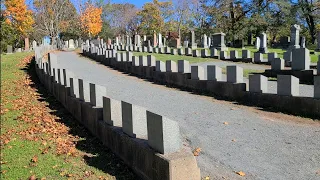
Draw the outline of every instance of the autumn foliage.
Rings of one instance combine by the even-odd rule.
[[[102,25],[102,20],[101,16],[102,12],[102,8],[95,7],[95,6],[89,3],[86,3],[85,6],[80,15],[80,20],[83,31],[87,33],[90,36],[96,36],[100,31],[101,33]]]
[[[31,30],[34,23],[34,20],[32,16],[32,11],[27,9],[27,5],[25,4],[25,0],[5,0],[4,3],[4,4],[6,8],[4,14],[6,18],[6,23],[11,24],[22,36],[26,36]]]

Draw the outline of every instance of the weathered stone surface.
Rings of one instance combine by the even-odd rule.
[[[293,76],[289,75],[278,75],[277,78],[277,94],[280,95],[295,96],[299,96],[299,79]]]
[[[194,80],[204,80],[206,79],[205,72],[204,68],[201,66],[191,66],[191,79]]]
[[[183,60],[178,60],[178,72],[181,73],[190,73],[190,66],[189,61]]]
[[[117,100],[108,98],[107,97],[103,97],[103,120],[108,124],[114,126],[122,127],[122,113],[121,102]]]
[[[310,68],[311,59],[310,56],[310,51],[306,48],[301,48],[297,49],[293,49],[292,52],[292,70],[309,70]]]
[[[246,59],[251,58],[251,54],[250,50],[242,50],[242,59]]]
[[[122,118],[122,127],[123,131],[131,137],[135,137],[133,138],[139,137],[143,137],[147,135],[147,124],[146,113],[146,109],[139,106],[133,105],[129,103],[122,101],[121,100]]]
[[[166,72],[166,64],[164,62],[160,61],[156,61],[156,71],[159,72]]]
[[[218,66],[214,65],[208,65],[207,68],[207,80],[221,81],[222,79],[222,68]]]
[[[177,63],[171,60],[167,60],[166,63],[166,72],[177,72],[178,68],[177,70]]]
[[[156,58],[152,55],[147,55],[147,66],[156,66]]]
[[[180,150],[181,146],[181,142],[179,128],[178,123],[167,118],[156,114],[149,111],[147,111],[147,121],[148,143],[150,147],[151,147],[162,154],[167,154],[176,152]]]
[[[268,89],[268,78],[262,75],[258,74],[253,74],[255,75],[250,75],[249,78],[249,91],[252,92],[263,93],[267,93]]]
[[[231,60],[235,60],[239,58],[238,51],[234,50],[231,50],[230,53],[230,58]]]
[[[275,58],[275,60],[274,58],[272,62],[271,60],[271,69],[274,70],[278,71],[279,70],[283,70],[285,66],[285,63],[283,59],[281,58]]]
[[[227,82],[236,83],[243,83],[243,68],[242,68],[238,66],[235,65],[231,66],[227,66]]]
[[[314,76],[314,98],[320,99],[320,76]]]

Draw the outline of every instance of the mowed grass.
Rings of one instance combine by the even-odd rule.
[[[43,89],[31,87],[32,83],[29,86],[28,83],[24,84],[24,81],[28,81],[27,76],[30,67],[21,67],[21,62],[24,58],[33,54],[33,52],[25,52],[6,55],[1,55],[1,168],[0,179],[138,179],[123,162],[107,149],[100,144],[97,139],[92,136],[69,115],[66,111],[50,94],[46,94]],[[61,154],[57,152],[58,142],[63,142],[66,148],[69,143],[62,140],[71,140],[76,146],[71,146],[75,151]],[[42,120],[48,117],[52,117],[53,125],[58,125],[53,128],[55,133],[51,134],[43,130],[51,129],[44,125],[50,122]],[[38,110],[39,106],[43,112],[43,119],[39,118],[35,119],[34,109]],[[17,103],[24,96],[30,96],[30,102],[26,102],[20,101],[18,108]],[[32,107],[22,106],[26,103],[31,106],[33,104],[38,106]],[[38,93],[41,93],[41,102],[39,98]],[[35,65],[31,64],[31,68]],[[32,133],[34,128],[34,135]],[[60,133],[62,131],[67,133]]]
[[[211,61],[215,61],[217,59],[210,58],[206,58],[196,57],[196,58],[189,56],[172,55],[164,54],[157,54],[157,60],[165,61],[166,60],[172,60],[174,61],[181,60],[181,59],[190,61],[190,63],[194,63]],[[283,58],[283,55],[286,50],[280,49],[268,48],[268,52],[274,52],[278,54],[278,57]],[[313,63],[317,63],[318,59],[318,57],[320,54],[319,52],[316,52],[312,50],[309,51],[315,52],[313,53],[315,54],[310,54],[311,62]],[[253,59],[254,55],[254,52],[257,52],[257,49],[254,48],[254,46],[246,46],[245,50],[250,50],[251,52],[251,56]],[[230,50],[234,50],[238,51],[238,54],[240,58],[242,55],[242,49],[240,48],[231,48],[229,47],[227,51],[230,56]],[[134,52],[134,55],[144,55],[149,53]],[[267,54],[263,54],[264,58],[267,59]],[[197,48],[199,51],[204,48]],[[155,56],[156,53],[151,53],[149,54],[153,54]],[[167,59],[167,58],[171,58],[172,59]]]
[[[133,55],[136,56],[144,56],[151,55],[155,56],[156,60],[164,61],[171,60],[176,62],[179,60],[185,60],[189,61],[190,64],[194,63],[207,62],[215,62],[219,61],[219,60],[211,58],[206,58],[187,56],[176,55],[164,54],[153,53],[141,52],[133,52]],[[243,71],[244,77],[248,77],[250,74],[257,73],[261,73],[265,71],[250,69],[244,69]],[[222,67],[222,73],[225,74],[226,74],[226,68]]]

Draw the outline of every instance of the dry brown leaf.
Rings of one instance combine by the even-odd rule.
[[[36,176],[34,175],[33,175],[29,177],[29,180],[36,180]]]
[[[227,122],[222,123],[225,125],[226,125],[230,124]]]
[[[38,161],[38,157],[36,155],[32,157],[34,158],[31,159],[31,163],[32,162],[36,163]]]
[[[194,149],[193,154],[195,156],[199,156],[200,152],[201,152],[201,148],[197,147],[199,148]]]
[[[236,172],[236,173],[241,176],[245,176],[246,175],[243,171],[240,171]]]

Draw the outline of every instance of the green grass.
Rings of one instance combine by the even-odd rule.
[[[1,118],[1,139],[3,140],[8,136],[10,141],[1,145],[1,168],[0,179],[29,179],[30,176],[34,175],[39,179],[43,178],[50,179],[98,179],[101,177],[108,179],[136,179],[136,177],[124,163],[107,149],[100,144],[97,139],[89,135],[87,131],[76,123],[74,119],[67,114],[65,109],[50,95],[46,94],[43,89],[37,89],[46,101],[42,108],[46,108],[50,112],[59,112],[54,119],[63,119],[61,126],[66,126],[72,129],[72,133],[61,135],[58,137],[64,139],[71,136],[80,136],[75,140],[77,145],[76,150],[79,156],[74,156],[67,154],[57,154],[55,139],[48,139],[49,135],[45,133],[40,133],[33,135],[40,140],[30,140],[20,133],[28,129],[35,127],[35,123],[31,122],[29,123],[17,118],[27,111],[27,109],[13,110],[13,100],[18,99],[23,96],[30,95],[30,92],[23,89],[24,83],[19,84],[16,82],[23,82],[27,72],[18,65],[24,57],[30,56],[34,52],[24,53],[25,52],[6,55],[1,55],[1,107],[2,111]],[[31,105],[40,103],[37,98],[32,98]],[[49,109],[49,104],[58,109]],[[37,162],[30,161],[36,156]],[[43,153],[44,148],[49,148],[47,152]],[[31,92],[36,92],[32,88]],[[29,117],[32,118],[31,114]],[[46,144],[43,143],[45,140]]]
[[[194,63],[212,61],[216,61],[216,59],[209,58],[205,58],[197,57],[196,58],[189,56],[172,55],[164,54],[150,53],[134,52],[135,57],[136,56],[150,54],[154,55],[157,59],[158,60],[164,61],[167,60],[172,60],[174,61],[181,60],[181,59],[190,61],[190,63]],[[278,57],[283,58],[283,53],[287,50],[280,49],[268,48],[268,51],[271,52],[276,52],[278,55]],[[310,54],[311,61],[312,63],[316,63],[318,61],[318,57],[320,54],[319,52],[315,52],[315,54]],[[240,48],[231,48],[229,47],[227,52],[230,54],[230,51],[233,50],[237,50],[240,58],[242,55],[242,49]],[[253,46],[249,46],[245,49],[251,51],[251,57],[254,57],[254,52],[258,51]],[[263,54],[264,58],[267,58],[267,54]],[[202,48],[196,48],[199,50],[204,49]]]

